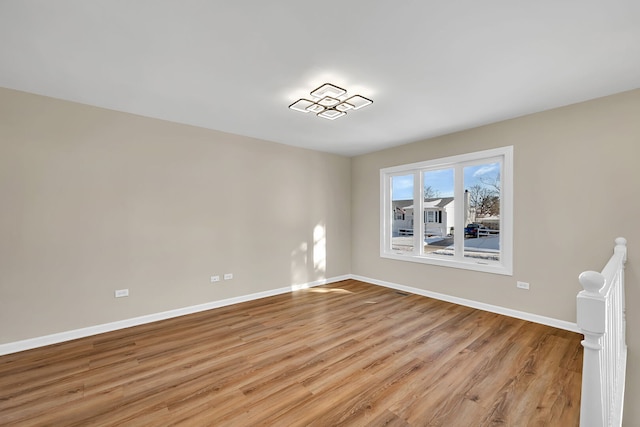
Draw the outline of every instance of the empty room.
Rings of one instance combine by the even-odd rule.
[[[640,79],[640,5],[637,1],[495,2],[273,1],[153,1],[5,0],[0,3],[0,426],[203,426],[573,426],[640,426],[640,337],[634,327],[640,324]]]

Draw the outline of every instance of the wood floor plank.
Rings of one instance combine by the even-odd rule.
[[[479,426],[499,424],[509,426],[578,426],[583,352],[578,334],[351,280],[243,303],[0,357],[0,425],[15,426],[207,426]]]

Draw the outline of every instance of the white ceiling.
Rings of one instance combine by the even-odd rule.
[[[540,0],[536,1],[488,0],[435,1],[329,0],[318,1],[290,0],[0,0],[0,86],[142,115],[350,156],[640,87],[640,0]],[[373,99],[374,104],[333,122],[287,109],[288,105],[326,81]]]

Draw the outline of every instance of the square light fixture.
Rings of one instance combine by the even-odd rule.
[[[326,83],[311,92],[311,96],[318,98],[322,98],[326,96],[336,98],[345,94],[348,92],[344,89],[329,83]]]
[[[347,114],[346,113],[346,112],[337,110],[332,108],[329,108],[317,114],[317,116],[327,119],[332,120],[334,120]]]
[[[306,113],[312,110],[307,109],[316,103],[314,103],[314,102],[306,99],[299,99],[299,100],[293,103],[289,106],[289,108],[294,110]]]
[[[368,105],[372,103],[373,101],[367,98],[360,95],[355,95],[351,97],[344,101],[352,105],[353,105],[354,110],[357,110]]]
[[[344,102],[342,102],[334,107],[336,109],[340,111],[346,111],[354,108],[355,107],[351,104],[343,101]]]
[[[326,96],[319,100],[317,103],[324,106],[329,107],[335,106],[341,102],[340,99],[335,98],[328,96]]]
[[[297,111],[306,112],[314,112],[318,116],[326,119],[333,120],[346,115],[346,111],[353,110],[358,110],[374,102],[370,99],[360,95],[353,95],[348,98],[347,90],[329,83],[325,83],[312,91],[310,93],[312,100],[302,98],[290,105],[289,108]]]
[[[325,111],[325,107],[319,104],[315,103],[314,103],[306,108],[307,112],[311,112],[318,113],[323,111],[324,109]]]

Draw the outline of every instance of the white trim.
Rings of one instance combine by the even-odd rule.
[[[370,278],[351,274],[352,279],[368,283],[415,294],[440,300],[485,311],[533,322],[573,332],[580,333],[576,323],[556,319],[493,305],[430,291],[380,280]]]
[[[351,275],[344,275],[299,285],[295,285],[226,299],[142,316],[84,328],[52,334],[4,344],[0,344],[0,356],[81,338],[163,320],[195,313],[226,306],[282,294],[308,288],[350,279]]]
[[[384,168],[380,169],[380,257],[408,262],[413,262],[513,276],[513,146],[498,148]],[[456,229],[454,236],[454,244],[455,250],[452,256],[436,256],[424,253],[422,244],[423,228],[422,216],[418,217],[415,213],[423,211],[424,200],[422,195],[424,171],[449,168],[454,170],[454,199],[458,201],[464,201],[464,168],[473,165],[477,165],[486,162],[500,162],[501,168],[500,213],[500,260],[479,260],[464,256],[464,234],[461,230],[465,224],[464,218],[464,202],[461,202],[463,209],[456,208],[454,222]],[[414,175],[414,216],[413,251],[393,251],[391,238],[392,223],[390,206],[392,205],[392,176]]]
[[[503,266],[495,264],[484,264],[468,261],[462,261],[443,257],[441,259],[433,257],[414,255],[399,254],[390,252],[386,252],[379,255],[383,258],[407,262],[413,262],[431,265],[475,271],[480,272],[511,276],[513,275],[512,270],[503,268]]]
[[[388,174],[401,174],[413,170],[421,170],[427,168],[442,168],[460,163],[464,163],[495,157],[500,157],[504,155],[506,151],[513,152],[513,146],[507,146],[505,147],[497,148],[451,156],[442,158],[428,160],[407,164],[384,168],[382,170]]]
[[[447,295],[412,287],[351,274],[349,274],[299,285],[295,285],[206,303],[133,318],[79,329],[52,334],[48,335],[0,345],[0,356],[99,334],[199,312],[286,293],[349,279],[353,279],[372,284],[403,291],[486,311],[533,322],[573,332],[579,332],[577,324],[493,305]]]

